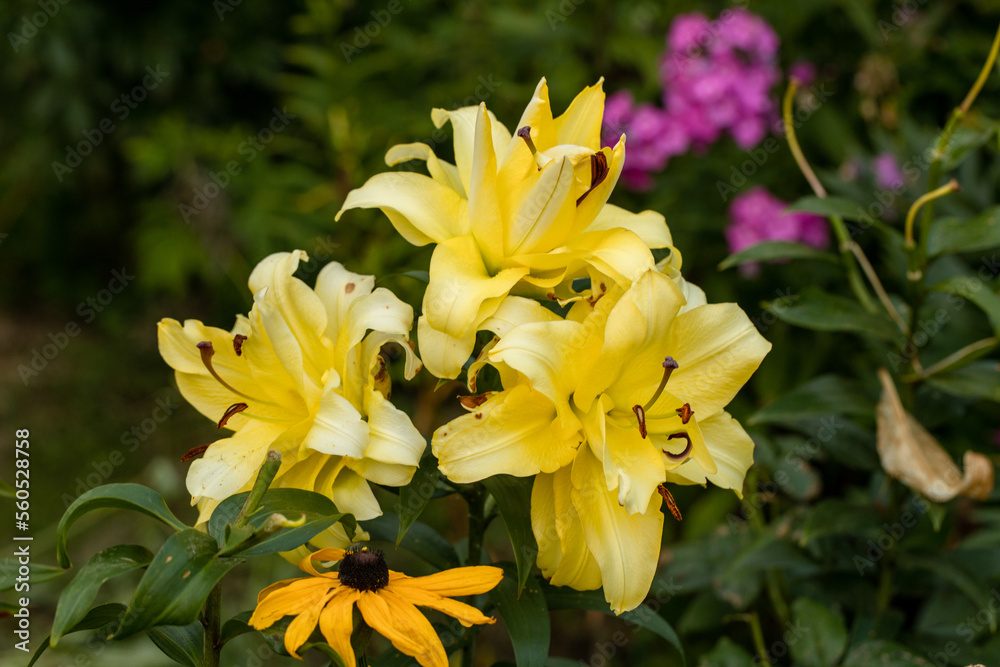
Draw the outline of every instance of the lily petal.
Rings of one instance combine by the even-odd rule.
[[[753,462],[754,443],[739,423],[728,412],[722,411],[707,419],[698,421],[708,449],[717,467],[717,472],[713,474],[707,471],[695,460],[689,460],[666,474],[666,481],[681,484],[704,484],[709,481],[720,488],[733,489],[741,499],[745,476]]]
[[[633,609],[641,603],[650,589],[658,560],[662,535],[663,515],[657,504],[650,504],[644,514],[630,514],[618,504],[616,494],[607,490],[602,465],[588,448],[581,448],[572,468],[572,501],[583,525],[588,548],[593,553],[601,571],[605,596],[616,614]]]
[[[418,143],[401,144],[394,146],[387,151],[385,161],[388,166],[393,166],[411,160],[420,160],[425,161],[429,173],[434,180],[452,189],[461,196],[467,198],[467,194],[456,166],[443,160],[438,159],[432,148],[426,144],[417,142]]]
[[[658,212],[647,210],[637,213],[633,213],[611,204],[605,204],[589,226],[586,231],[596,231],[623,228],[633,232],[650,248],[664,248],[672,246],[672,238],[664,217]]]
[[[603,88],[604,80],[602,76],[597,83],[586,88],[577,95],[564,113],[554,120],[554,126],[559,144],[573,144],[597,149],[601,144],[601,131],[605,99]]]
[[[584,530],[576,509],[571,501],[571,469],[568,465],[552,474],[541,474],[536,477],[532,490],[531,505],[532,528],[539,546],[538,564],[543,574],[554,585],[571,587],[577,590],[594,590],[602,585],[601,573],[597,562],[587,546]]]
[[[530,476],[541,472],[552,472],[571,462],[582,440],[578,432],[563,438],[556,422],[556,411],[552,403],[544,396],[522,384],[491,396],[473,413],[460,416],[435,432],[432,441],[432,450],[438,458],[441,471],[451,480],[461,483],[478,481],[494,474],[508,474],[520,477]]]
[[[470,191],[470,186],[475,142],[477,118],[480,106],[468,106],[449,111],[441,108],[432,109],[431,119],[437,128],[441,128],[447,122],[451,122],[454,135],[454,149],[457,169],[466,193]],[[491,112],[487,111],[490,129],[490,135],[494,153],[503,156],[511,142],[511,133]]]
[[[339,220],[346,210],[361,208],[380,208],[399,233],[410,243],[417,246],[441,242],[447,239],[468,233],[467,200],[454,190],[422,174],[390,172],[374,175],[361,187],[350,192],[334,220]]]

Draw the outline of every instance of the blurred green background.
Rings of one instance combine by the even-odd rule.
[[[4,479],[10,478],[14,429],[31,429],[34,559],[51,563],[55,523],[70,500],[94,483],[136,481],[152,486],[187,520],[184,451],[217,438],[217,430],[178,397],[170,370],[157,356],[155,324],[161,317],[194,318],[225,328],[252,303],[245,281],[255,263],[272,252],[303,248],[315,259],[301,273],[308,283],[327,260],[370,274],[418,308],[424,285],[399,273],[426,268],[430,249],[409,246],[378,211],[355,211],[333,222],[346,193],[385,168],[383,152],[395,143],[425,141],[450,160],[450,135],[434,134],[429,110],[484,102],[512,128],[540,77],[547,76],[556,114],[583,88],[603,76],[607,93],[629,88],[638,101],[659,101],[658,68],[666,31],[674,15],[698,9],[713,17],[733,2],[573,0],[508,2],[400,0],[401,12],[391,14],[388,1],[252,3],[235,0],[113,1],[7,0],[0,7],[5,37],[0,73],[0,457]],[[770,22],[781,38],[781,67],[803,60],[814,63],[828,97],[798,131],[806,152],[832,190],[871,201],[875,188],[870,178],[849,168],[887,150],[904,160],[922,152],[980,70],[1000,13],[991,1],[764,0],[747,5]],[[820,372],[850,368],[856,363],[842,338],[797,330],[767,318],[760,304],[813,284],[837,286],[839,274],[830,267],[773,265],[751,280],[715,267],[728,254],[722,234],[728,206],[717,189],[749,155],[727,139],[700,154],[674,158],[649,193],[630,193],[620,185],[611,202],[635,210],[651,208],[664,213],[684,257],[686,277],[704,287],[711,301],[739,301],[776,348],[732,410],[739,418]],[[555,614],[553,654],[586,661],[622,624],[598,614]],[[155,546],[163,537],[151,523],[104,514],[78,530],[70,551],[79,559],[126,537]],[[993,152],[967,162],[963,192],[939,205],[944,212],[970,214],[995,201],[999,166]],[[92,665],[165,664],[142,639],[100,652],[69,639],[39,665],[71,664],[77,654]],[[808,192],[784,146],[738,188],[762,185],[789,202]],[[673,541],[704,536],[737,501],[731,494],[697,492],[679,499],[703,504],[667,537]],[[433,379],[425,375],[410,385],[397,384],[393,399],[412,412],[425,434],[449,416],[451,407],[434,412]],[[970,405],[948,444],[956,452],[991,441],[997,415],[982,405]],[[33,587],[33,648],[45,634],[63,578]],[[245,573],[245,589],[227,591],[226,614],[249,608],[255,591],[290,568],[275,562],[272,569]],[[659,664],[664,647],[641,635],[613,658],[621,664]],[[434,508],[426,519],[455,541],[464,535],[461,504]],[[494,627],[480,641],[481,665],[513,656],[504,631]],[[860,481],[851,467],[832,465],[813,472],[827,489]],[[1000,82],[992,78],[976,106],[977,114],[1000,117]],[[694,628],[685,638],[690,664],[718,638]],[[499,522],[491,529],[490,551],[498,560],[510,556]],[[916,183],[894,205],[898,219],[921,190]],[[8,650],[6,622],[0,662],[18,665],[22,655]],[[945,429],[954,412],[928,417]],[[728,627],[745,644],[746,628]],[[684,606],[662,612],[673,622]]]

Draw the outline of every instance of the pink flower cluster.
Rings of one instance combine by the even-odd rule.
[[[700,12],[677,16],[667,34],[667,48],[661,60],[661,81],[664,88],[662,109],[650,104],[635,105],[630,93],[623,91],[608,98],[605,114],[605,143],[613,144],[624,131],[628,139],[623,179],[630,188],[643,189],[652,185],[651,173],[661,170],[672,156],[684,153],[691,149],[703,150],[728,132],[743,149],[752,148],[766,136],[768,129],[777,119],[777,105],[770,92],[781,76],[777,63],[778,37],[765,20],[741,8],[724,11],[718,19],[711,21]]]
[[[822,249],[829,245],[829,225],[823,217],[808,213],[786,211],[788,204],[770,194],[765,188],[758,186],[735,197],[729,211],[730,224],[724,232],[731,252],[736,253],[764,241],[781,241],[796,242]],[[759,267],[753,262],[740,267],[745,276],[755,274]]]

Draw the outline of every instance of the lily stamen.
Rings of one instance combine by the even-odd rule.
[[[256,403],[265,403],[269,405],[276,406],[273,402],[257,399],[234,388],[221,377],[214,368],[212,361],[215,352],[213,344],[209,341],[202,341],[197,344],[201,354],[201,358],[204,365],[209,372],[220,384],[233,393]],[[234,339],[234,349],[236,346],[236,339]]]
[[[691,408],[689,403],[685,403],[682,407],[675,410],[681,418],[682,424],[686,425],[694,414],[694,412]]]
[[[677,505],[675,500],[670,492],[663,483],[657,486],[657,490],[667,505],[674,518],[679,522],[683,520],[682,515]]]
[[[591,156],[592,183],[588,190],[581,195],[576,202],[578,207],[586,197],[608,177],[609,169],[607,159],[604,153],[596,153]]]
[[[530,134],[531,126],[523,126],[517,130],[516,135],[522,138],[525,142],[532,155],[535,155],[537,151]]]
[[[232,416],[246,410],[249,406],[245,403],[237,403],[230,406],[225,412],[217,424],[217,428],[220,429],[224,427]]]
[[[653,395],[645,405],[641,406],[637,405],[633,406],[632,410],[636,415],[639,426],[641,437],[646,439],[647,431],[645,420],[645,412],[651,408],[656,402],[662,393],[673,371],[677,369],[680,365],[671,357],[667,355],[662,364],[664,372],[659,385]]]
[[[669,440],[677,438],[684,438],[687,442],[686,446],[682,452],[678,454],[673,454],[664,450],[664,454],[673,461],[684,461],[689,457],[693,447],[691,439],[687,432],[680,432],[669,435],[667,439]]]

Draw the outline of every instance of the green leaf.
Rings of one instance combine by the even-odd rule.
[[[179,531],[189,528],[173,515],[159,493],[143,485],[127,483],[104,485],[86,492],[77,498],[67,509],[60,521],[57,530],[56,546],[58,563],[64,568],[71,568],[71,563],[67,550],[68,529],[81,516],[96,509],[109,508],[127,509],[140,512],[157,519]]]
[[[534,478],[519,478],[507,475],[496,475],[482,481],[487,489],[494,497],[511,541],[518,573],[518,593],[523,588],[533,567],[538,554],[538,547],[533,531],[530,519],[531,513],[530,508],[531,494]]]
[[[990,590],[990,582],[974,573],[969,571],[944,554],[933,554],[922,556],[910,553],[902,553],[898,558],[898,568],[905,570],[918,571],[923,570],[935,577],[940,578],[948,582],[968,598],[975,608],[988,610],[988,622],[991,633],[995,633],[997,627],[996,614],[992,606],[991,596],[986,592]]]
[[[352,515],[340,513],[334,503],[327,497],[314,492],[297,489],[268,489],[257,509],[248,519],[247,526],[254,530],[263,528],[273,514],[281,514],[290,520],[297,520],[304,515],[307,523],[300,527],[284,529],[258,542],[250,538],[243,549],[228,547],[227,552],[249,557],[267,555],[292,550],[306,543],[316,535],[339,521],[343,523],[349,535],[353,535],[356,529],[356,523]],[[236,519],[249,493],[242,493],[225,499],[214,511],[208,523],[209,534],[221,544],[235,541],[232,533],[227,535],[227,526]]]
[[[791,606],[793,621],[793,632],[802,633],[792,641],[791,636],[786,640],[793,660],[804,667],[834,667],[846,648],[848,636],[844,618],[825,604],[803,597],[795,600]]]
[[[754,414],[748,421],[752,424],[777,423],[795,423],[801,420],[838,414],[851,415],[871,415],[874,411],[875,400],[868,397],[859,383],[834,375],[823,375],[807,382],[777,399]]]
[[[957,276],[932,286],[933,291],[941,291],[957,295],[963,299],[969,300],[982,310],[987,317],[995,335],[1000,336],[1000,295],[994,294],[986,284],[978,277],[968,276]],[[957,310],[964,304],[960,302],[953,307]]]
[[[91,609],[86,616],[64,634],[68,634],[100,628],[117,621],[125,611],[125,606],[117,603],[109,603]],[[41,643],[26,667],[32,667],[44,651],[50,647],[50,638],[46,637]]]
[[[828,293],[816,287],[806,287],[800,294],[766,303],[763,306],[781,320],[803,328],[820,331],[844,331],[869,335],[882,339],[893,339],[900,335],[899,329],[884,315],[870,313],[865,310],[854,300]]]
[[[437,460],[432,454],[423,457],[409,484],[399,488],[399,526],[396,541],[396,546],[400,544],[409,528],[420,516],[435,493],[440,475],[437,465]]]
[[[53,622],[51,641],[53,646],[57,645],[59,639],[72,627],[85,617],[102,585],[110,579],[147,566],[153,558],[153,554],[143,546],[135,545],[116,545],[96,554],[82,567],[60,596]]]
[[[984,399],[1000,403],[1000,364],[995,361],[976,361],[957,370],[932,376],[927,382],[930,386],[953,395],[965,398]]]
[[[148,567],[138,586],[115,638],[122,638],[154,626],[163,625],[187,625],[195,621],[211,590],[228,571],[243,561],[239,559],[217,557],[218,545],[212,537],[194,529],[188,529],[170,536]]]
[[[508,563],[502,564],[505,576],[498,586],[491,590],[489,595],[503,618],[510,634],[517,665],[524,667],[544,667],[549,652],[550,640],[550,620],[546,600],[535,578],[531,576],[529,584],[521,588],[517,569]]]
[[[438,533],[427,525],[418,521],[413,523],[398,546],[408,550],[426,562],[441,570],[457,567],[460,565],[458,556],[451,544]],[[386,542],[394,543],[398,533],[398,516],[386,513],[379,517],[365,521],[364,527],[369,533],[372,539]]]
[[[783,241],[767,241],[752,246],[730,256],[720,262],[717,268],[723,270],[748,262],[757,261],[768,261],[782,259],[809,259],[834,262],[839,261],[835,255],[802,244]]]
[[[4,480],[0,480],[0,498],[15,498],[15,488]]]
[[[877,640],[863,643],[851,650],[843,662],[841,667],[870,667],[875,664],[881,667],[927,667],[930,663],[926,660],[911,653],[901,646],[892,642]]]
[[[930,229],[927,242],[929,257],[954,253],[977,252],[1000,247],[1000,206],[994,206],[971,218],[948,217],[934,220]]]
[[[786,209],[792,212],[804,212],[811,213],[825,217],[840,217],[845,220],[860,221],[869,218],[862,205],[852,200],[842,197],[827,197],[808,196],[798,199]]]
[[[0,591],[6,591],[14,588],[18,582],[19,572],[22,565],[17,558],[5,557],[0,560]],[[53,579],[63,574],[68,570],[58,567],[32,562],[27,565],[28,571],[28,583],[33,584],[39,583]]]
[[[727,637],[722,637],[711,651],[702,656],[697,667],[743,667],[754,664],[752,656],[744,649],[733,642]]]
[[[665,603],[674,594],[672,581],[664,587],[668,593],[661,599],[659,592],[654,600],[650,600],[635,609],[622,613],[619,617],[631,627],[641,627],[650,631],[667,641],[677,652],[681,659],[681,664],[686,666],[686,658],[679,637],[671,625],[656,611],[661,603]],[[567,587],[553,586],[545,582],[541,587],[550,611],[569,609],[583,609],[596,611],[615,616],[601,591],[577,591]]]
[[[976,150],[986,145],[996,135],[997,127],[996,122],[988,122],[985,127],[972,127],[968,125],[962,125],[955,130],[946,148],[942,159],[944,171],[949,171],[955,168]]]
[[[146,632],[152,642],[166,655],[179,664],[189,667],[201,667],[203,662],[204,629],[200,621],[184,626],[160,626],[147,629]]]
[[[239,613],[223,623],[220,634],[223,645],[235,637],[255,631],[249,624],[249,620],[254,612],[252,610]]]

